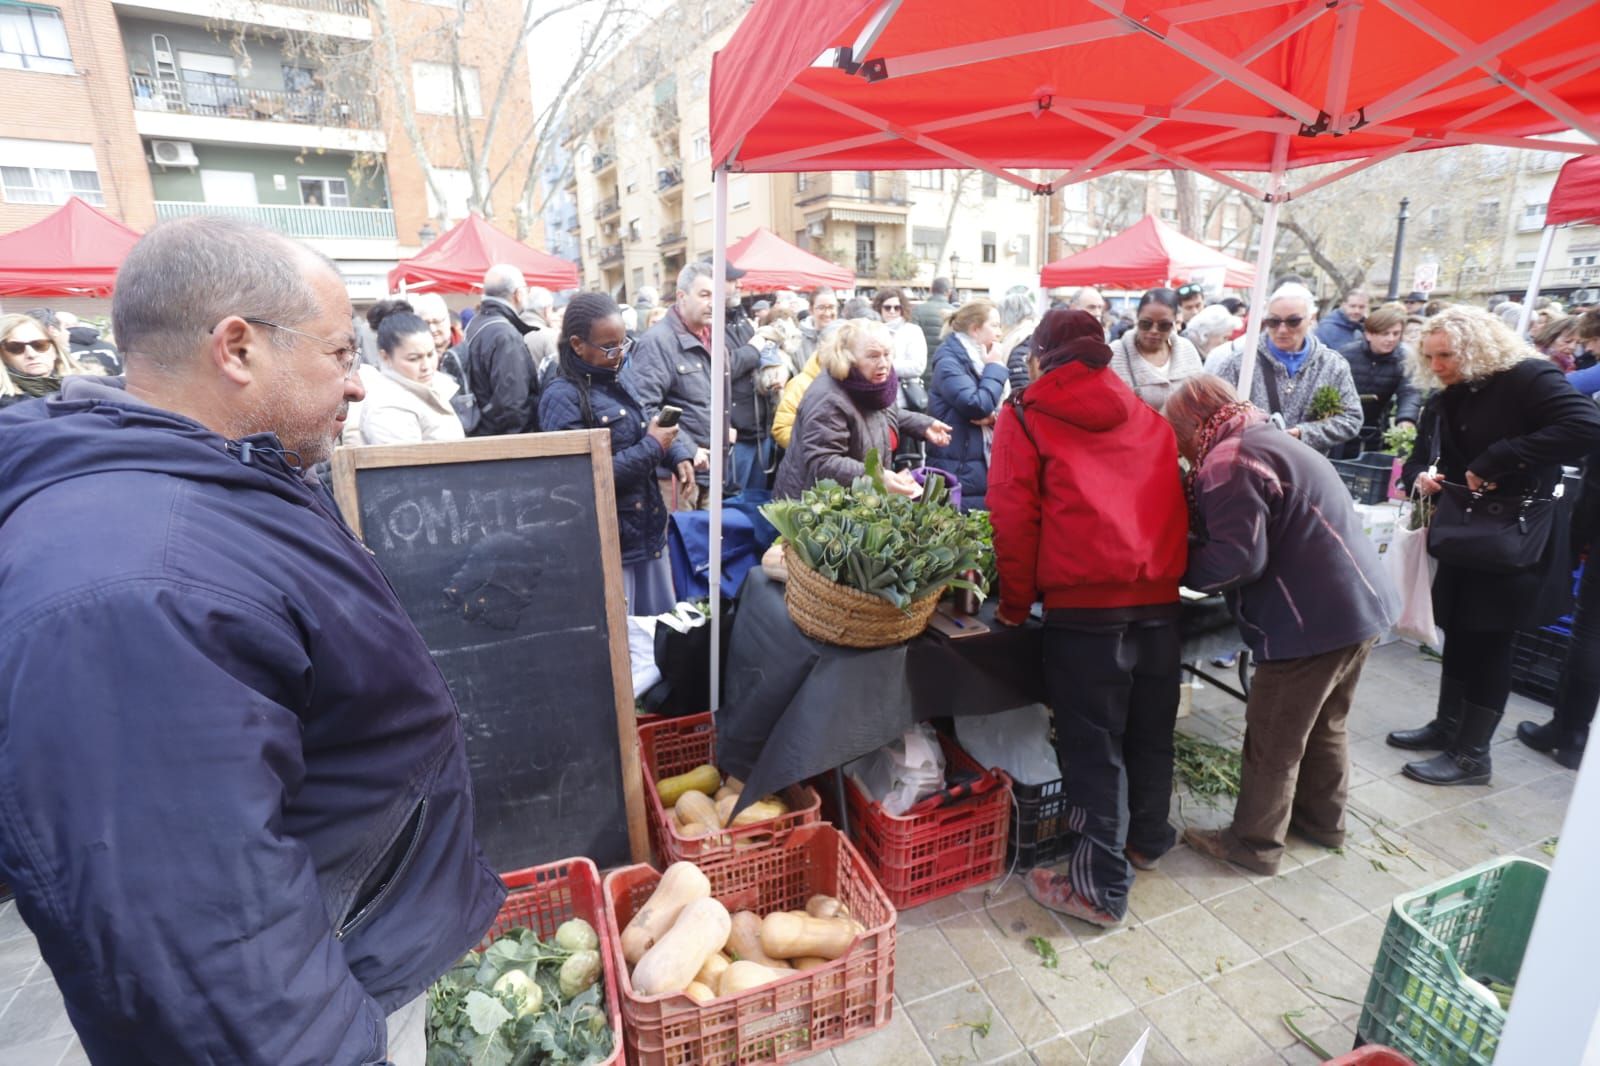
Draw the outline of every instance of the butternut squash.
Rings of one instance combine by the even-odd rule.
[[[707,957],[696,976],[695,980],[714,990],[719,987],[721,977],[730,964],[730,960],[719,950]]]
[[[710,896],[710,884],[704,874],[692,863],[680,861],[668,867],[651,896],[636,913],[622,933],[620,939],[624,957],[630,965],[636,964],[655,943],[672,927],[682,910],[690,903]]]
[[[725,798],[731,796],[736,797],[740,792],[725,785],[717,790],[713,798],[719,802]]]
[[[727,940],[727,950],[735,962],[746,961],[774,968],[788,968],[788,964],[772,956],[763,949],[761,934],[762,928],[762,918],[749,911],[740,911],[732,915],[730,933]],[[810,952],[800,952],[796,954],[810,954]]]
[[[730,793],[726,795],[719,795],[714,804],[718,827],[726,827],[731,817],[733,809],[737,802],[739,797],[738,793]],[[726,792],[725,788],[722,792]]]
[[[728,827],[738,827],[766,821],[788,814],[788,807],[780,801],[776,802],[764,799],[750,805],[733,817]]]
[[[831,960],[836,959],[848,951],[856,935],[849,919],[841,918],[826,919],[783,913],[769,914],[762,922],[760,938],[763,950],[771,957],[786,959],[815,956]]]
[[[698,1003],[705,1004],[710,1002],[718,997],[711,987],[697,980],[691,982],[685,989],[685,994]]]
[[[673,807],[685,792],[694,791],[710,796],[722,785],[721,777],[715,766],[708,764],[703,764],[686,773],[664,778],[657,783],[658,794],[663,805],[667,807]]]
[[[790,960],[793,968],[798,971],[809,971],[829,964],[832,960],[816,956],[805,956]]]
[[[720,829],[723,823],[718,817],[716,805],[707,794],[697,791],[689,791],[682,794],[675,805],[675,815],[680,828],[687,830],[703,829],[707,831]]]
[[[723,780],[723,786],[731,790],[736,793],[741,793],[744,787],[744,783],[736,777],[728,776]]]
[[[805,913],[812,917],[825,919],[839,917],[849,917],[850,913],[848,909],[841,901],[834,897],[819,894],[811,897],[806,902]]]
[[[733,963],[723,975],[719,989],[720,996],[725,997],[735,995],[773,982],[789,975],[791,971],[777,969],[742,959]]]
[[[730,917],[725,907],[715,899],[699,898],[684,907],[671,927],[643,956],[633,970],[632,983],[639,995],[650,996],[684,991],[694,979],[707,958],[716,952],[727,939],[730,927]]]

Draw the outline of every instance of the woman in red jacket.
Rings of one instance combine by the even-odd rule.
[[[1000,579],[999,621],[1020,626],[1040,599],[1045,607],[1044,675],[1055,714],[1056,743],[1071,825],[1081,833],[1062,873],[1033,870],[1027,890],[1041,906],[1103,926],[1117,925],[1125,915],[1134,865],[1149,869],[1176,841],[1167,819],[1172,779],[1172,735],[1179,695],[1179,582],[1186,565],[1187,514],[1174,435],[1167,423],[1106,367],[1112,356],[1098,322],[1084,311],[1051,310],[1032,339],[1035,380],[1005,408],[996,426],[988,496]]]

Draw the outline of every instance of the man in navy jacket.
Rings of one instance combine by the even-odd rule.
[[[59,398],[13,405],[0,421],[0,735],[0,875],[12,885],[91,1062],[136,1066],[220,1063],[302,1066],[420,1062],[422,993],[486,931],[505,893],[472,837],[473,805],[457,712],[439,671],[374,561],[302,472],[329,455],[349,403],[362,398],[348,297],[333,264],[292,241],[233,219],[206,217],[166,222],[141,239],[120,271],[113,313],[128,379],[71,378]],[[115,530],[119,550],[103,551],[104,531]]]

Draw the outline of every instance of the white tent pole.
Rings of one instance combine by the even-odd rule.
[[[713,302],[709,463],[710,496],[709,509],[709,593],[711,610],[710,659],[710,710],[714,712],[720,708],[720,644],[722,549],[722,501],[727,422],[726,409],[726,322],[727,170],[719,168],[713,173]]]
[[[1517,327],[1518,336],[1526,335],[1533,310],[1533,304],[1539,293],[1543,272],[1547,264],[1553,243],[1553,238],[1556,226],[1546,225],[1543,229],[1539,246],[1522,306]]]
[[[1255,363],[1255,353],[1259,346],[1261,325],[1268,293],[1281,199],[1284,195],[1288,137],[1279,134],[1275,140],[1270,178],[1256,265],[1256,279],[1253,287],[1245,335],[1240,339],[1247,343],[1241,350],[1237,390],[1242,399],[1249,399]]]

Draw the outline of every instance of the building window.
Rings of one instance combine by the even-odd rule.
[[[443,220],[448,224],[464,219],[468,215],[472,189],[471,178],[468,170],[435,167],[434,175],[446,201],[441,205],[435,197],[432,183],[425,183],[429,217]]]
[[[0,67],[65,74],[75,73],[61,12],[54,9],[13,4],[0,5]]]
[[[1544,221],[1547,208],[1547,201],[1538,203],[1529,203],[1525,205],[1522,221],[1524,228],[1540,228],[1544,225]]]
[[[910,180],[911,187],[934,190],[942,190],[944,186],[944,171],[940,170],[911,171]]]
[[[1026,264],[1030,259],[1030,247],[1031,243],[1029,235],[1019,235],[1011,241],[1009,250],[1020,263]]]
[[[703,71],[697,71],[690,77],[690,86],[691,96],[696,99],[705,95],[707,90],[707,74]]]
[[[702,8],[701,15],[701,23],[702,33],[707,34],[711,34],[713,27],[713,12],[712,5],[708,3]]]
[[[186,103],[191,110],[203,113],[223,114],[246,107],[246,99],[237,82],[235,63],[233,57],[185,51],[179,51],[178,56]]]
[[[1495,229],[1500,221],[1501,211],[1500,201],[1497,199],[1481,200],[1477,206],[1474,222],[1477,228],[1483,231],[1491,231]]]
[[[856,256],[855,269],[857,274],[871,276],[877,274],[876,235],[875,225],[858,224],[855,231],[856,245]]]
[[[728,190],[730,209],[736,210],[748,207],[751,201],[750,188],[750,183],[748,175],[731,176],[728,182]]]
[[[998,179],[996,175],[989,173],[982,174],[982,196],[985,198],[995,198],[998,193]]]
[[[455,67],[445,64],[414,62],[412,66],[415,109],[421,114],[456,115]],[[472,67],[462,67],[459,72],[464,89],[467,115],[481,118],[482,110],[478,70]]]
[[[1530,269],[1537,263],[1537,254],[1534,252],[1519,252],[1515,254],[1514,267],[1517,269]]]
[[[945,240],[945,231],[939,228],[914,226],[912,230],[913,255],[920,260],[932,261],[938,257]]]
[[[298,181],[301,204],[307,206],[346,207],[350,206],[347,181],[343,179],[314,177],[310,178],[302,177]]]
[[[92,146],[60,142],[11,139],[0,139],[0,158],[15,165],[0,166],[0,184],[6,203],[63,204],[73,195],[97,206],[105,206]]]
[[[698,161],[707,159],[710,154],[709,132],[705,129],[701,129],[694,134],[692,142],[691,160]]]
[[[1177,211],[1175,207],[1164,207],[1160,209],[1160,216],[1163,221],[1170,222],[1177,222]]]
[[[626,192],[631,193],[635,192],[637,187],[637,182],[638,168],[636,164],[631,164],[623,170],[623,181]]]
[[[856,171],[854,174],[854,186],[856,190],[868,193],[870,195],[873,185],[872,176],[872,172],[868,171]]]
[[[708,192],[697,195],[693,201],[693,210],[692,219],[697,223],[709,222],[712,218],[712,211],[711,194]]]
[[[1594,266],[1597,261],[1597,253],[1590,252],[1586,254],[1571,256],[1570,263],[1571,267],[1579,267]]]
[[[807,172],[800,172],[796,174],[796,192],[805,192],[809,187],[811,180],[811,175]]]
[[[995,263],[997,259],[996,234],[992,232],[983,232],[981,236],[982,242],[982,263]]]
[[[642,237],[641,223],[639,218],[631,218],[627,224],[627,239],[631,242],[638,242]]]
[[[632,271],[632,284],[635,296],[645,283],[645,273],[643,267],[635,267]]]

